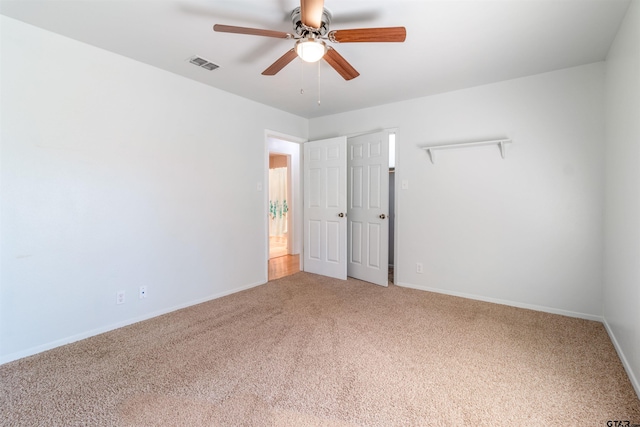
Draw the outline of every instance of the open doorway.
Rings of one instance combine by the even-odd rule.
[[[301,145],[304,140],[278,134],[267,132],[266,137],[268,160],[266,205],[265,210],[268,218],[267,235],[267,276],[269,281],[292,274],[301,270],[300,254],[302,249],[302,202],[303,198],[300,173],[301,159]]]
[[[396,196],[395,191],[396,187],[395,176],[396,140],[396,135],[395,130],[389,133],[389,252],[389,263],[388,278],[389,284],[393,284],[395,279],[394,261],[395,255],[395,202]]]
[[[288,193],[291,187],[290,180],[290,156],[273,153],[269,153],[269,178],[268,182],[269,200],[269,260],[291,254],[291,248],[289,236],[290,220],[290,209],[291,195]]]

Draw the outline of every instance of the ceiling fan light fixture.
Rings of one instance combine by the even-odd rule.
[[[311,37],[307,37],[298,41],[296,44],[296,52],[299,57],[306,62],[310,62],[311,63],[319,61],[324,55],[326,51],[326,44],[322,41]]]

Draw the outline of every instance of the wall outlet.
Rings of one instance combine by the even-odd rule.
[[[124,304],[125,302],[125,291],[123,290],[117,292],[116,300],[116,304]]]
[[[418,262],[416,266],[416,272],[419,273],[423,273],[423,263]]]
[[[140,286],[139,289],[139,298],[142,299],[146,298],[147,296],[147,290],[146,286]]]

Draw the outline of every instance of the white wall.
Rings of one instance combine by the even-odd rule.
[[[265,180],[265,128],[306,139],[309,121],[203,85],[166,72],[24,24],[2,16],[1,186],[0,363],[176,308],[266,282],[266,227],[263,192],[257,191],[257,183]],[[117,290],[126,290],[126,304],[115,305]],[[136,294],[140,285],[148,286],[148,298],[140,301]]]
[[[604,63],[590,65],[352,112],[310,120],[309,138],[316,139],[383,128],[398,127],[396,182],[408,181],[409,189],[397,191],[397,232],[396,280],[402,285],[595,319],[601,316],[603,237],[603,215]],[[513,138],[504,161],[497,146],[439,152],[436,164],[430,164],[426,152],[417,145],[492,139],[505,136]],[[416,262],[424,262],[425,274],[416,274]]]
[[[605,241],[604,314],[605,322],[637,392],[640,397],[640,1],[632,2],[617,37],[608,54],[606,70],[606,142],[606,180]]]

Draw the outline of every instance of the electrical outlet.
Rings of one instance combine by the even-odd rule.
[[[147,296],[147,290],[146,286],[140,286],[139,289],[139,298],[142,299],[146,298]]]
[[[418,262],[416,266],[416,272],[419,273],[423,273],[423,263]]]
[[[124,304],[125,302],[125,291],[123,290],[117,292],[116,303],[117,304]]]

